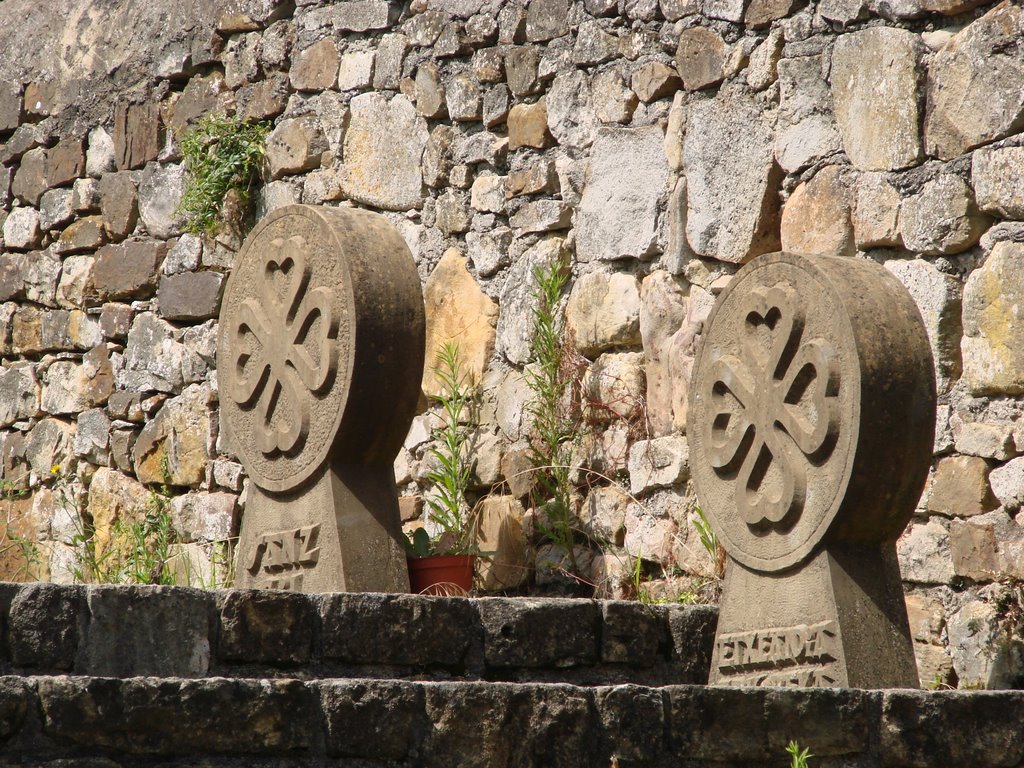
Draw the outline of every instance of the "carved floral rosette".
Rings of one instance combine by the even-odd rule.
[[[927,473],[934,426],[935,388],[930,349],[921,316],[905,288],[881,266],[863,259],[773,254],[756,259],[740,270],[720,296],[706,325],[691,381],[688,435],[691,446],[691,468],[699,499],[730,556],[755,571],[782,571],[803,562],[825,540],[872,544],[896,537],[911,515]]]
[[[402,238],[383,217],[366,211],[297,205],[280,209],[263,218],[246,240],[226,285],[220,316],[218,371],[221,407],[231,444],[252,480],[265,491],[281,492],[296,488],[312,476],[331,456],[346,463],[390,463],[406,433],[415,408],[417,387],[423,362],[424,328],[422,297],[414,262]]]

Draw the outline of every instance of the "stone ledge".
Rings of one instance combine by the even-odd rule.
[[[0,584],[0,673],[99,675],[113,677],[153,676],[204,677],[345,677],[494,680],[585,684],[631,683],[657,685],[680,683],[702,684],[707,680],[717,612],[714,607],[653,605],[613,601],[514,598],[440,598],[401,594],[304,594],[256,590],[204,591],[186,588]]]
[[[619,765],[674,766],[718,765],[724,768],[785,763],[785,746],[791,738],[812,751],[819,766],[1017,766],[1024,760],[1024,744],[1016,734],[1024,712],[1024,692],[980,692],[864,691],[844,689],[734,689],[700,686],[580,686],[473,682],[420,682],[364,679],[298,680],[55,677],[0,677],[0,751],[5,759],[42,765],[70,759],[76,764],[133,766],[198,764],[207,766],[250,765],[324,765],[463,766],[608,766],[614,756]]]

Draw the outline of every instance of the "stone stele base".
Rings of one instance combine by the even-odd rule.
[[[914,688],[919,687],[894,544],[887,543],[872,547],[834,545],[817,553],[805,564],[787,572],[759,573],[728,559],[709,683],[713,685],[887,688]]]
[[[318,475],[314,482],[289,493],[272,494],[251,485],[241,531],[237,564],[236,585],[243,588],[267,588],[309,592],[346,591],[373,592],[408,592],[409,586],[406,559],[402,546],[397,499],[391,465],[340,465],[329,467]]]

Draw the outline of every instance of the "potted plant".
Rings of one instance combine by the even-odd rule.
[[[426,476],[432,490],[426,496],[427,517],[435,531],[434,539],[425,528],[416,529],[406,540],[411,590],[415,593],[434,594],[464,594],[471,589],[476,553],[475,545],[476,519],[465,498],[470,478],[470,467],[465,457],[466,447],[471,434],[474,385],[462,371],[458,343],[446,342],[439,351],[434,368],[442,392],[432,398],[441,405],[442,424],[434,430],[432,435],[436,443],[429,453],[437,464]]]

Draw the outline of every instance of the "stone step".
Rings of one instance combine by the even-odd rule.
[[[445,598],[398,594],[300,594],[277,591],[243,590],[204,591],[185,588],[0,584],[0,674],[70,674],[111,677],[254,677],[331,678],[335,677],[494,680],[582,684],[699,684],[707,682],[717,611],[709,606],[650,605],[618,601],[509,598]]]
[[[896,690],[726,688],[682,685],[657,688],[630,685],[585,687],[562,684],[365,680],[118,678],[41,676],[0,678],[0,765],[107,768],[202,766],[387,766],[587,768],[594,766],[719,766],[723,768],[789,764],[784,749],[790,739],[811,750],[815,768],[846,766],[1015,766],[1024,758],[1019,729],[1024,719],[1024,692],[931,692]]]

